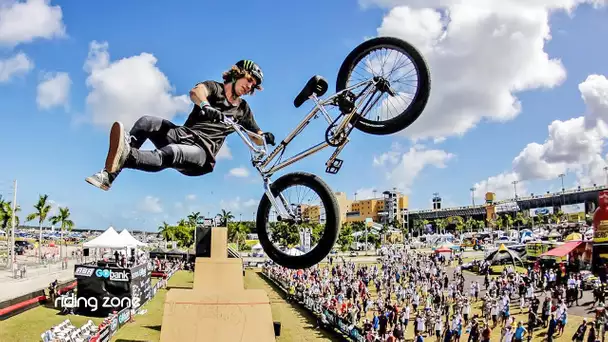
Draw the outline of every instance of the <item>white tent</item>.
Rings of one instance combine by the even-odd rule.
[[[296,248],[292,248],[288,250],[284,253],[289,255],[296,256],[302,255],[305,253],[300,250]]]
[[[132,236],[126,229],[123,229],[119,235],[119,236],[124,244],[129,247],[136,247],[147,246],[147,244],[139,241]]]
[[[114,229],[113,227],[110,227],[99,236],[90,241],[84,243],[83,246],[85,248],[103,248],[118,249],[126,247],[118,233]]]

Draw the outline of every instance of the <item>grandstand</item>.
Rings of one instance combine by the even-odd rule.
[[[476,205],[437,209],[415,210],[410,210],[408,214],[410,227],[416,220],[431,220],[459,216],[466,218],[471,217],[475,219],[485,219],[489,214],[514,213],[520,211],[527,211],[531,209],[550,207],[558,209],[564,205],[570,205],[584,203],[586,213],[593,212],[598,204],[598,192],[608,189],[607,185],[584,188],[578,187],[578,188],[552,193],[548,191],[546,194],[532,194],[526,197],[520,197]]]

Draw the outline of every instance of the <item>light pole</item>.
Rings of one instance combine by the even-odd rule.
[[[476,189],[475,187],[471,187],[470,189],[471,193],[472,205],[475,206],[475,204],[474,193]]]
[[[15,231],[16,218],[17,198],[17,179],[14,180],[13,195],[12,211],[11,220],[11,237],[9,247],[11,252],[10,257],[11,257],[10,266],[13,267],[15,259]],[[39,240],[39,247],[43,241]]]
[[[602,169],[605,171],[606,175],[606,184],[608,184],[608,166],[606,166]]]
[[[517,198],[517,187],[516,187],[518,183],[518,180],[514,180],[513,182],[512,180],[512,183],[514,187],[514,196],[516,200]]]
[[[565,174],[563,173],[562,173],[557,176],[561,178],[562,192],[562,193],[565,192],[564,181]]]

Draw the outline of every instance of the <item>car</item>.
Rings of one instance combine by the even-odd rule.
[[[349,254],[350,257],[357,257],[358,255],[356,251],[351,251]]]
[[[34,245],[30,242],[22,240],[19,240],[15,241],[15,246],[19,246],[25,249],[33,249],[34,247]]]

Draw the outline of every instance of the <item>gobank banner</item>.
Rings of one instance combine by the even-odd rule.
[[[127,271],[128,270],[120,270],[103,269],[99,268],[95,270],[95,276],[99,278],[103,278],[108,279],[111,281],[128,282],[129,280],[129,275]]]
[[[561,207],[561,211],[565,214],[574,214],[585,213],[585,203],[577,203],[579,204],[562,205]]]
[[[542,215],[544,216],[553,214],[555,212],[554,211],[553,207],[542,207],[544,208],[540,208],[530,209],[530,217],[534,217]]]

